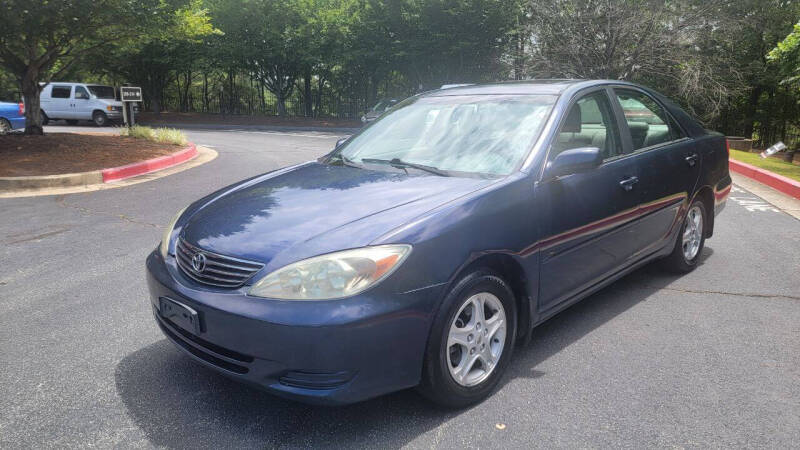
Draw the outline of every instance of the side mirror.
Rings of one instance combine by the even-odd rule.
[[[600,166],[602,163],[602,155],[599,148],[595,147],[585,147],[566,150],[558,154],[555,159],[547,164],[545,172],[545,179],[550,179],[566,175],[588,171]]]
[[[81,93],[76,93],[75,96],[76,99],[87,100],[90,98],[86,95]]]
[[[339,148],[339,147],[347,141],[350,137],[351,136],[347,136],[338,140],[337,141],[334,148],[335,149]]]

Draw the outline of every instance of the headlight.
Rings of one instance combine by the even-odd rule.
[[[164,231],[161,242],[160,247],[160,251],[162,258],[166,259],[168,252],[170,244],[170,240],[172,232],[176,223],[186,209],[185,207],[176,214],[168,224]]]
[[[393,272],[411,251],[411,245],[383,245],[343,251],[311,258],[288,265],[269,274],[256,283],[249,291],[249,295],[269,298],[289,300],[312,300],[337,299],[357,294],[376,284]]]

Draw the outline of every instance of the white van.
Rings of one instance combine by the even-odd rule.
[[[42,114],[42,121],[45,125],[49,120],[63,119],[72,126],[80,120],[89,120],[100,126],[107,126],[111,120],[117,121],[122,119],[122,102],[116,100],[115,90],[112,86],[66,82],[51,82],[45,86],[40,95],[40,103]]]

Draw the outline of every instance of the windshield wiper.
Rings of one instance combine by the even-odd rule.
[[[431,166],[403,161],[398,158],[392,158],[391,160],[374,158],[362,158],[361,163],[370,163],[387,164],[397,168],[411,168],[420,170],[440,176],[448,177],[451,176],[448,172]]]
[[[340,154],[338,154],[331,157],[332,161],[334,158],[338,160],[342,165],[352,167],[363,169],[364,168],[363,166]]]

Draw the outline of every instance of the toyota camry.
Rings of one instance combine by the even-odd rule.
[[[668,270],[686,272],[695,269],[731,187],[726,140],[722,135],[706,130],[672,101],[652,90],[626,82],[553,80],[465,86],[423,93],[402,102],[319,159],[260,175],[220,190],[190,204],[172,219],[159,246],[146,260],[154,319],[168,339],[196,361],[235,379],[286,397],[313,403],[345,404],[412,387],[439,404],[460,407],[483,400],[496,388],[518,343],[528,341],[534,326],[639,267],[657,260]]]

